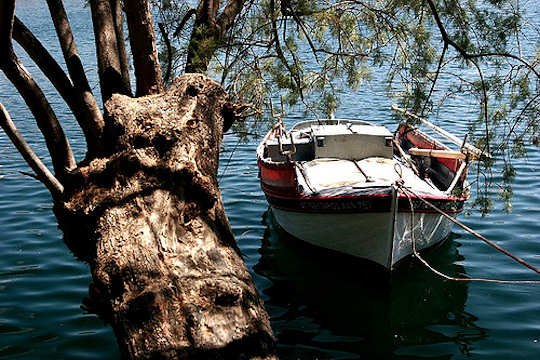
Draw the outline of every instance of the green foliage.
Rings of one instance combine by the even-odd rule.
[[[529,144],[539,144],[540,97],[539,92],[540,32],[525,10],[536,4],[533,0],[358,0],[350,2],[310,0],[247,0],[232,29],[221,39],[215,39],[205,33],[195,34],[205,50],[215,54],[209,70],[239,102],[247,102],[264,111],[268,109],[268,97],[283,98],[287,106],[301,106],[318,116],[328,116],[339,107],[340,91],[345,88],[356,89],[371,81],[374,67],[385,70],[388,93],[401,105],[424,116],[443,107],[448,100],[459,98],[474,101],[478,117],[468,124],[471,139],[480,147],[492,151],[495,160],[510,164],[512,157],[525,155]],[[162,17],[173,31],[188,9],[184,3],[172,0],[162,0],[160,9]],[[184,63],[191,29],[189,21],[185,30],[176,38],[172,55],[177,64]],[[492,205],[487,194],[486,199],[480,198],[476,204],[483,209],[490,209]],[[504,185],[500,198],[511,199],[511,191]],[[495,161],[483,163],[483,169],[488,172]],[[512,177],[510,170],[503,180],[510,185]],[[261,127],[261,111],[253,123]],[[430,4],[434,5],[439,24]],[[191,61],[198,60],[195,53]]]

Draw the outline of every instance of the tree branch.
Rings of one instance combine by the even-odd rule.
[[[185,25],[190,18],[197,13],[196,9],[192,8],[191,9],[190,8],[182,19],[175,31],[173,35],[173,37],[177,37],[183,29]]]
[[[163,80],[166,85],[169,82],[172,68],[172,49],[171,44],[163,23],[159,22],[158,24],[159,28],[167,49],[167,66],[165,75]]]
[[[72,32],[68,18],[61,0],[47,0],[47,2],[57,35],[66,63],[67,68],[73,83],[74,93],[77,102],[74,114],[84,133],[86,138],[89,156],[94,157],[103,151],[104,145],[103,140],[104,122],[102,114],[89,85]]]
[[[435,77],[432,82],[432,87],[431,85],[430,91],[427,97],[421,112],[421,116],[423,116],[426,108],[433,92],[439,75],[441,71],[445,55],[448,48],[448,44],[444,42],[443,50],[439,60],[438,66],[435,75]]]
[[[102,150],[102,144],[103,118],[95,100],[91,94],[95,108],[86,103],[80,89],[75,88],[69,78],[60,66],[41,43],[23,23],[16,16],[15,18],[13,33],[13,38],[20,44],[57,90],[71,110],[84,133],[88,148],[88,157],[93,157]]]
[[[482,87],[483,106],[484,120],[485,127],[486,149],[489,154],[490,153],[489,134],[489,129],[488,108],[488,104],[487,91],[483,73],[479,65],[476,60],[471,60],[472,62],[475,66],[476,67],[479,74]]]
[[[111,8],[113,16],[113,21],[115,29],[116,40],[118,49],[118,53],[120,64],[122,77],[125,88],[131,93],[132,93],[130,78],[128,57],[126,49],[126,45],[124,36],[123,27],[122,0],[111,0]]]
[[[0,30],[2,30],[0,37],[0,46],[4,46],[0,51],[0,67],[4,72],[6,76],[22,96],[33,115],[45,139],[46,144],[52,159],[53,165],[56,175],[61,178],[76,166],[72,151],[68,141],[50,105],[39,87],[14,53],[11,38],[13,30],[15,1],[9,0],[0,2]]]
[[[436,8],[432,0],[427,0],[429,6],[433,15],[442,37],[445,44],[445,46],[450,45],[456,49],[456,51],[466,59],[472,61],[478,72],[480,77],[482,88],[482,93],[483,101],[482,99],[485,126],[486,146],[488,152],[490,151],[489,140],[488,108],[488,102],[486,84],[480,67],[478,63],[475,59],[484,56],[492,56],[496,53],[476,54],[469,54],[451,39],[449,37],[440,18]],[[508,54],[511,57],[521,61],[528,65],[528,64],[521,59],[512,55]],[[538,73],[529,64],[529,68],[532,69],[534,73],[538,75]]]
[[[186,73],[206,73],[210,60],[214,54],[217,47],[217,43],[219,39],[218,32],[216,29],[216,16],[219,5],[219,0],[201,0],[196,11],[196,16],[188,46],[188,51],[185,70]]]
[[[244,0],[229,0],[222,12],[218,18],[216,23],[220,33],[221,38],[226,32],[233,24],[236,17],[242,9],[244,4]]]
[[[2,103],[0,103],[0,125],[8,136],[19,152],[23,157],[27,163],[37,175],[37,179],[43,183],[49,190],[54,198],[58,198],[62,195],[64,188],[62,184],[61,184],[41,161],[26,142],[16,127]]]
[[[129,31],[130,45],[132,50],[136,80],[137,86],[136,97],[159,93],[163,91],[161,72],[156,44],[152,14],[149,5],[148,0],[124,0],[126,17]]]
[[[296,84],[299,93],[302,100],[303,100],[302,88],[300,79],[290,66],[287,61],[283,53],[279,39],[279,35],[277,31],[277,28],[275,12],[275,4],[274,0],[270,0],[271,20],[272,25],[271,30],[272,31],[275,43],[275,47],[278,57],[287,69]]]
[[[13,29],[14,16],[15,8],[15,0],[5,0],[0,2],[0,51],[3,51],[2,57],[7,56],[7,52],[2,50],[7,49],[11,49],[12,45],[11,41]]]
[[[443,24],[439,16],[439,14],[432,0],[427,0],[429,6],[440,32],[444,42],[452,46],[465,59],[470,60],[477,58],[495,56],[499,56],[504,57],[511,58],[520,62],[532,71],[536,76],[540,78],[540,73],[530,64],[523,59],[515,55],[509,53],[499,52],[490,52],[475,54],[470,54],[456,43],[449,37]]]
[[[318,63],[319,63],[318,54],[317,56],[317,51],[304,25],[302,20],[297,14],[292,7],[288,1],[282,1],[281,5],[282,9],[282,13],[283,12],[287,10],[287,6],[289,6],[291,11],[290,13],[293,18],[300,28],[304,34],[313,53],[317,62]]]
[[[509,53],[501,52],[487,52],[485,53],[471,54],[467,54],[467,58],[471,59],[475,58],[488,57],[497,56],[509,58],[519,61],[539,78],[540,78],[540,73],[535,69],[533,65],[530,64],[520,57]]]
[[[131,91],[125,86],[122,74],[122,68],[119,54],[115,24],[113,17],[113,11],[109,0],[90,0],[92,17],[96,46],[96,50],[98,62],[98,70],[100,81],[100,85],[103,102],[104,103],[115,93],[132,96]]]

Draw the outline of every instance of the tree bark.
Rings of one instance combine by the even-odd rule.
[[[106,104],[106,131],[111,157],[94,160],[82,168],[66,182],[65,201],[55,203],[55,210],[67,244],[76,255],[90,264],[93,280],[88,303],[114,328],[122,355],[126,358],[205,359],[225,359],[274,358],[274,341],[267,314],[241,257],[225,213],[217,180],[219,150],[224,130],[231,123],[232,107],[225,92],[218,84],[197,73],[176,78],[169,90],[162,94],[133,99],[115,94]]]
[[[131,91],[126,87],[122,73],[122,68],[118,44],[118,35],[116,31],[115,20],[111,4],[109,0],[90,0],[95,39],[98,64],[98,71],[103,104],[114,94],[118,94],[131,95]]]
[[[137,85],[136,93],[136,97],[152,94],[160,93],[163,89],[161,75],[161,69],[158,57],[152,15],[148,0],[125,0],[125,11],[129,31],[130,45],[132,50],[135,73]]]

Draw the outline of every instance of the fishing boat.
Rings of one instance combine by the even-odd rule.
[[[427,126],[446,140],[441,140],[405,122],[400,124],[393,134],[386,127],[359,120],[335,119],[310,120],[298,122],[288,132],[278,115],[276,125],[266,134],[257,149],[260,184],[277,222],[286,232],[310,244],[358,257],[380,265],[389,270],[394,269],[399,262],[413,253],[436,245],[447,238],[451,230],[452,222],[440,212],[455,218],[463,209],[464,204],[469,198],[467,171],[471,161],[483,156],[480,150],[440,128],[394,105],[393,109]],[[458,149],[449,148],[448,142],[460,145]]]

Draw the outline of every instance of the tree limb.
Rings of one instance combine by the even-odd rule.
[[[477,69],[481,80],[482,88],[484,120],[485,124],[486,140],[486,145],[488,153],[489,151],[489,136],[488,115],[487,92],[485,83],[481,69],[479,65],[475,59],[481,56],[480,54],[474,55],[469,54],[449,37],[443,24],[440,18],[437,10],[432,0],[427,0],[427,1],[445,44],[447,44],[453,47],[464,58],[471,61]]]
[[[186,73],[206,73],[210,60],[214,54],[217,47],[217,42],[219,39],[216,29],[216,17],[219,6],[219,0],[201,0],[196,11],[196,16],[188,46],[188,51],[185,70]]]
[[[130,79],[129,68],[129,63],[126,49],[126,45],[124,36],[123,27],[122,0],[110,0],[112,13],[117,45],[122,77],[125,88],[132,94]]]
[[[171,44],[163,23],[159,22],[158,24],[161,34],[166,46],[167,50],[167,66],[165,75],[163,80],[166,85],[169,82],[172,68],[172,49]]]
[[[229,0],[225,7],[220,15],[217,20],[217,25],[220,32],[220,37],[222,37],[231,26],[233,24],[236,17],[242,9],[244,4],[244,0]]]
[[[47,0],[47,2],[57,35],[74,88],[75,96],[77,100],[77,109],[74,113],[84,133],[87,142],[89,156],[93,157],[102,152],[104,145],[103,141],[104,123],[102,113],[97,103],[89,85],[73,35],[68,18],[61,0]]]
[[[0,50],[12,48],[11,38],[12,38],[15,7],[15,0],[6,0],[0,2]],[[3,55],[6,56],[7,52],[3,51]]]
[[[431,85],[430,91],[427,97],[421,112],[422,117],[427,106],[433,92],[439,75],[442,68],[442,66],[446,52],[448,48],[448,44],[444,42],[443,50],[439,60],[438,66],[435,75],[435,77],[432,82],[432,87]]]
[[[175,31],[173,35],[173,37],[177,37],[183,29],[185,25],[190,18],[197,13],[196,9],[192,8],[191,9],[190,8],[182,19]]]
[[[275,4],[274,0],[270,0],[271,20],[272,26],[271,31],[272,31],[275,43],[275,47],[278,57],[287,69],[296,84],[299,93],[302,100],[303,100],[302,88],[300,79],[290,66],[287,61],[283,53],[279,39],[279,35],[277,31],[277,28],[275,12]]]
[[[444,42],[452,46],[464,59],[471,60],[477,58],[495,56],[499,56],[504,57],[511,58],[520,62],[532,71],[536,76],[540,78],[540,73],[530,64],[523,59],[515,55],[507,53],[501,52],[490,52],[475,54],[470,54],[456,43],[449,37],[443,24],[439,16],[439,14],[432,0],[427,0],[427,1],[440,32]]]
[[[487,52],[485,53],[471,54],[467,54],[467,58],[472,59],[474,58],[489,57],[497,56],[509,58],[519,61],[521,63],[537,76],[539,79],[540,77],[540,73],[535,69],[533,65],[530,64],[520,57],[509,53],[501,52]]]
[[[487,153],[490,153],[489,134],[489,129],[488,108],[488,104],[487,91],[483,73],[479,65],[476,60],[471,60],[477,69],[480,79],[482,87],[482,95],[483,99],[482,100],[483,105],[484,121],[485,127],[486,149]]]
[[[136,93],[136,97],[159,93],[163,91],[161,72],[156,44],[152,14],[149,5],[148,0],[124,0],[126,17],[129,31],[130,45],[132,50],[136,80],[137,86]]]
[[[62,194],[64,189],[62,184],[54,176],[36,155],[28,144],[24,139],[16,127],[2,103],[0,103],[0,125],[27,163],[37,175],[37,179],[43,183],[49,190],[54,198],[59,198]]]
[[[92,158],[101,151],[103,146],[102,141],[103,117],[90,91],[91,101],[93,98],[94,107],[85,102],[85,97],[80,88],[75,88],[69,78],[60,66],[41,43],[23,23],[15,16],[13,34],[13,38],[20,44],[57,90],[73,113],[85,136],[88,149],[88,157]]]
[[[96,50],[98,62],[98,70],[100,81],[100,85],[103,102],[104,103],[115,93],[131,96],[131,92],[124,84],[122,73],[122,68],[119,54],[116,31],[113,18],[113,12],[111,8],[109,0],[90,0],[90,4],[96,45]]]
[[[69,172],[76,166],[72,151],[68,141],[50,105],[39,87],[14,53],[11,38],[13,30],[15,2],[14,0],[10,0],[0,2],[0,30],[2,30],[0,37],[0,46],[5,46],[1,49],[0,56],[0,68],[22,96],[33,115],[45,139],[46,144],[52,159],[53,165],[56,175],[61,178]]]
[[[291,12],[290,12],[293,18],[300,28],[304,34],[313,53],[317,62],[318,63],[319,63],[318,54],[317,56],[317,51],[303,23],[303,21],[297,14],[292,7],[288,1],[282,1],[281,5],[282,7],[282,12],[287,9],[287,4],[290,8]]]

